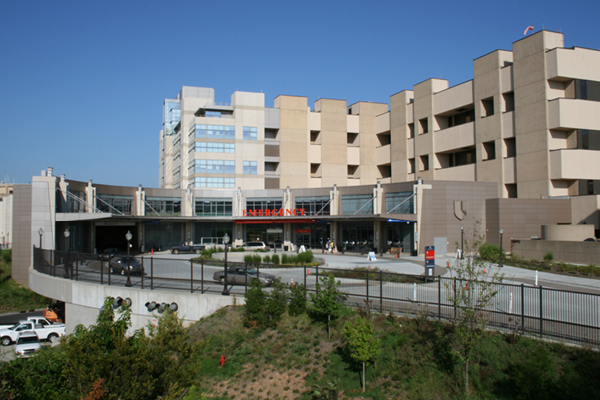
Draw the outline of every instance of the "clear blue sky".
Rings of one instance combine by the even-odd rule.
[[[497,49],[510,50],[513,42],[522,38],[526,26],[564,31],[566,47],[576,46],[600,49],[600,0],[576,1],[325,1],[218,1],[148,0],[140,1],[0,0],[0,150],[0,180],[17,183],[29,183],[32,177],[51,165],[57,175],[66,174],[68,179],[115,185],[158,187],[159,147],[163,99],[175,97],[183,85],[214,87],[217,102],[229,102],[234,90],[264,92],[268,107],[279,94],[308,96],[310,106],[318,98],[347,99],[348,105],[359,100],[389,103],[389,96],[434,76],[449,80],[451,86],[472,79],[472,60]]]

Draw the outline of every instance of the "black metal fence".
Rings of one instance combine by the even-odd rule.
[[[364,271],[300,266],[293,268],[277,269],[276,274],[286,283],[304,284],[309,292],[315,292],[320,275],[334,275],[340,282],[340,289],[345,295],[345,304],[355,307],[366,307],[384,313],[418,314],[423,313],[434,319],[453,320],[460,311],[450,300],[457,287],[469,285],[473,296],[478,293],[478,283],[438,277],[430,278],[377,271]],[[501,283],[492,288],[498,292],[489,307],[482,311],[489,325],[499,330],[597,346],[600,345],[600,295],[547,288],[539,286],[509,284]],[[133,287],[145,290],[185,290],[191,293],[222,293],[224,288],[214,279],[213,274],[223,272],[224,262],[196,263],[190,260],[140,256],[145,273],[130,278]],[[42,273],[61,278],[107,285],[126,285],[127,276],[110,274],[110,260],[100,255],[66,252],[34,248],[34,269]],[[247,272],[244,279],[234,284],[235,276],[230,274],[228,288],[231,294],[244,295],[248,289]],[[274,272],[267,266],[228,262],[228,268],[255,268],[259,275]]]

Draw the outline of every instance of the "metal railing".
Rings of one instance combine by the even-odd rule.
[[[334,275],[340,282],[340,289],[344,294],[345,304],[354,307],[365,307],[384,313],[397,313],[413,315],[424,314],[431,318],[453,321],[461,311],[452,304],[451,297],[457,287],[468,285],[474,297],[477,293],[477,282],[470,282],[449,278],[408,275],[379,271],[362,271],[316,267],[299,266],[290,268],[279,268],[276,273],[287,283],[304,284],[308,292],[316,292],[316,284],[323,275]],[[490,327],[502,331],[596,346],[600,346],[600,295],[533,286],[501,283],[496,285],[497,294],[487,309],[481,310]],[[213,273],[223,271],[224,261],[196,262],[192,260],[137,256],[142,262],[144,273],[130,278],[134,287],[143,290],[180,290],[204,293],[221,293],[224,287],[213,279]],[[108,285],[125,286],[126,276],[110,274],[110,260],[102,255],[77,253],[34,248],[34,269],[41,273],[66,279]],[[229,274],[231,294],[245,295],[248,289],[248,273],[237,274],[245,277],[235,282],[235,275]],[[241,271],[251,267],[257,270],[259,276],[270,271],[269,266],[227,262],[228,268],[237,268]]]

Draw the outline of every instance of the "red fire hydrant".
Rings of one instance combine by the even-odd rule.
[[[224,355],[222,355],[219,361],[221,365],[221,367],[223,367],[225,362],[225,358]]]

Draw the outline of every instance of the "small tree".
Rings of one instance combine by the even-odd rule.
[[[263,290],[262,285],[258,279],[252,279],[250,287],[246,296],[245,313],[245,325],[248,327],[264,325],[265,321],[265,316],[264,311],[266,304],[266,294]]]
[[[291,297],[289,305],[289,314],[292,316],[297,316],[302,314],[306,311],[307,297],[307,291],[305,286],[301,284],[297,284],[291,287]]]
[[[480,248],[485,242],[485,236],[480,233],[480,222],[476,220],[472,231],[465,231],[464,248],[464,259],[457,259],[450,269],[454,281],[445,284],[447,290],[449,302],[457,309],[456,318],[454,322],[455,351],[459,358],[464,363],[465,383],[465,391],[468,398],[469,395],[469,362],[472,351],[481,338],[487,325],[485,310],[492,305],[493,300],[498,292],[498,284],[502,282],[503,276],[498,269],[486,264],[478,255]],[[457,243],[457,248],[462,247]]]
[[[264,314],[266,319],[267,326],[274,328],[280,320],[282,315],[285,313],[287,304],[288,292],[285,284],[281,282],[281,278],[277,278],[272,285],[273,289],[266,299]]]
[[[338,290],[340,282],[335,280],[333,275],[326,276],[322,276],[318,279],[321,281],[316,283],[317,294],[310,293],[310,297],[314,304],[314,309],[316,313],[323,317],[326,316],[327,318],[328,338],[330,338],[330,324],[331,316],[336,316],[337,312],[342,306],[343,293]]]
[[[343,332],[344,337],[347,342],[351,358],[355,361],[362,364],[362,387],[363,393],[366,389],[365,378],[366,371],[366,367],[373,358],[381,352],[380,347],[380,339],[375,339],[375,335],[372,322],[361,316],[357,321],[351,320],[346,321]]]

